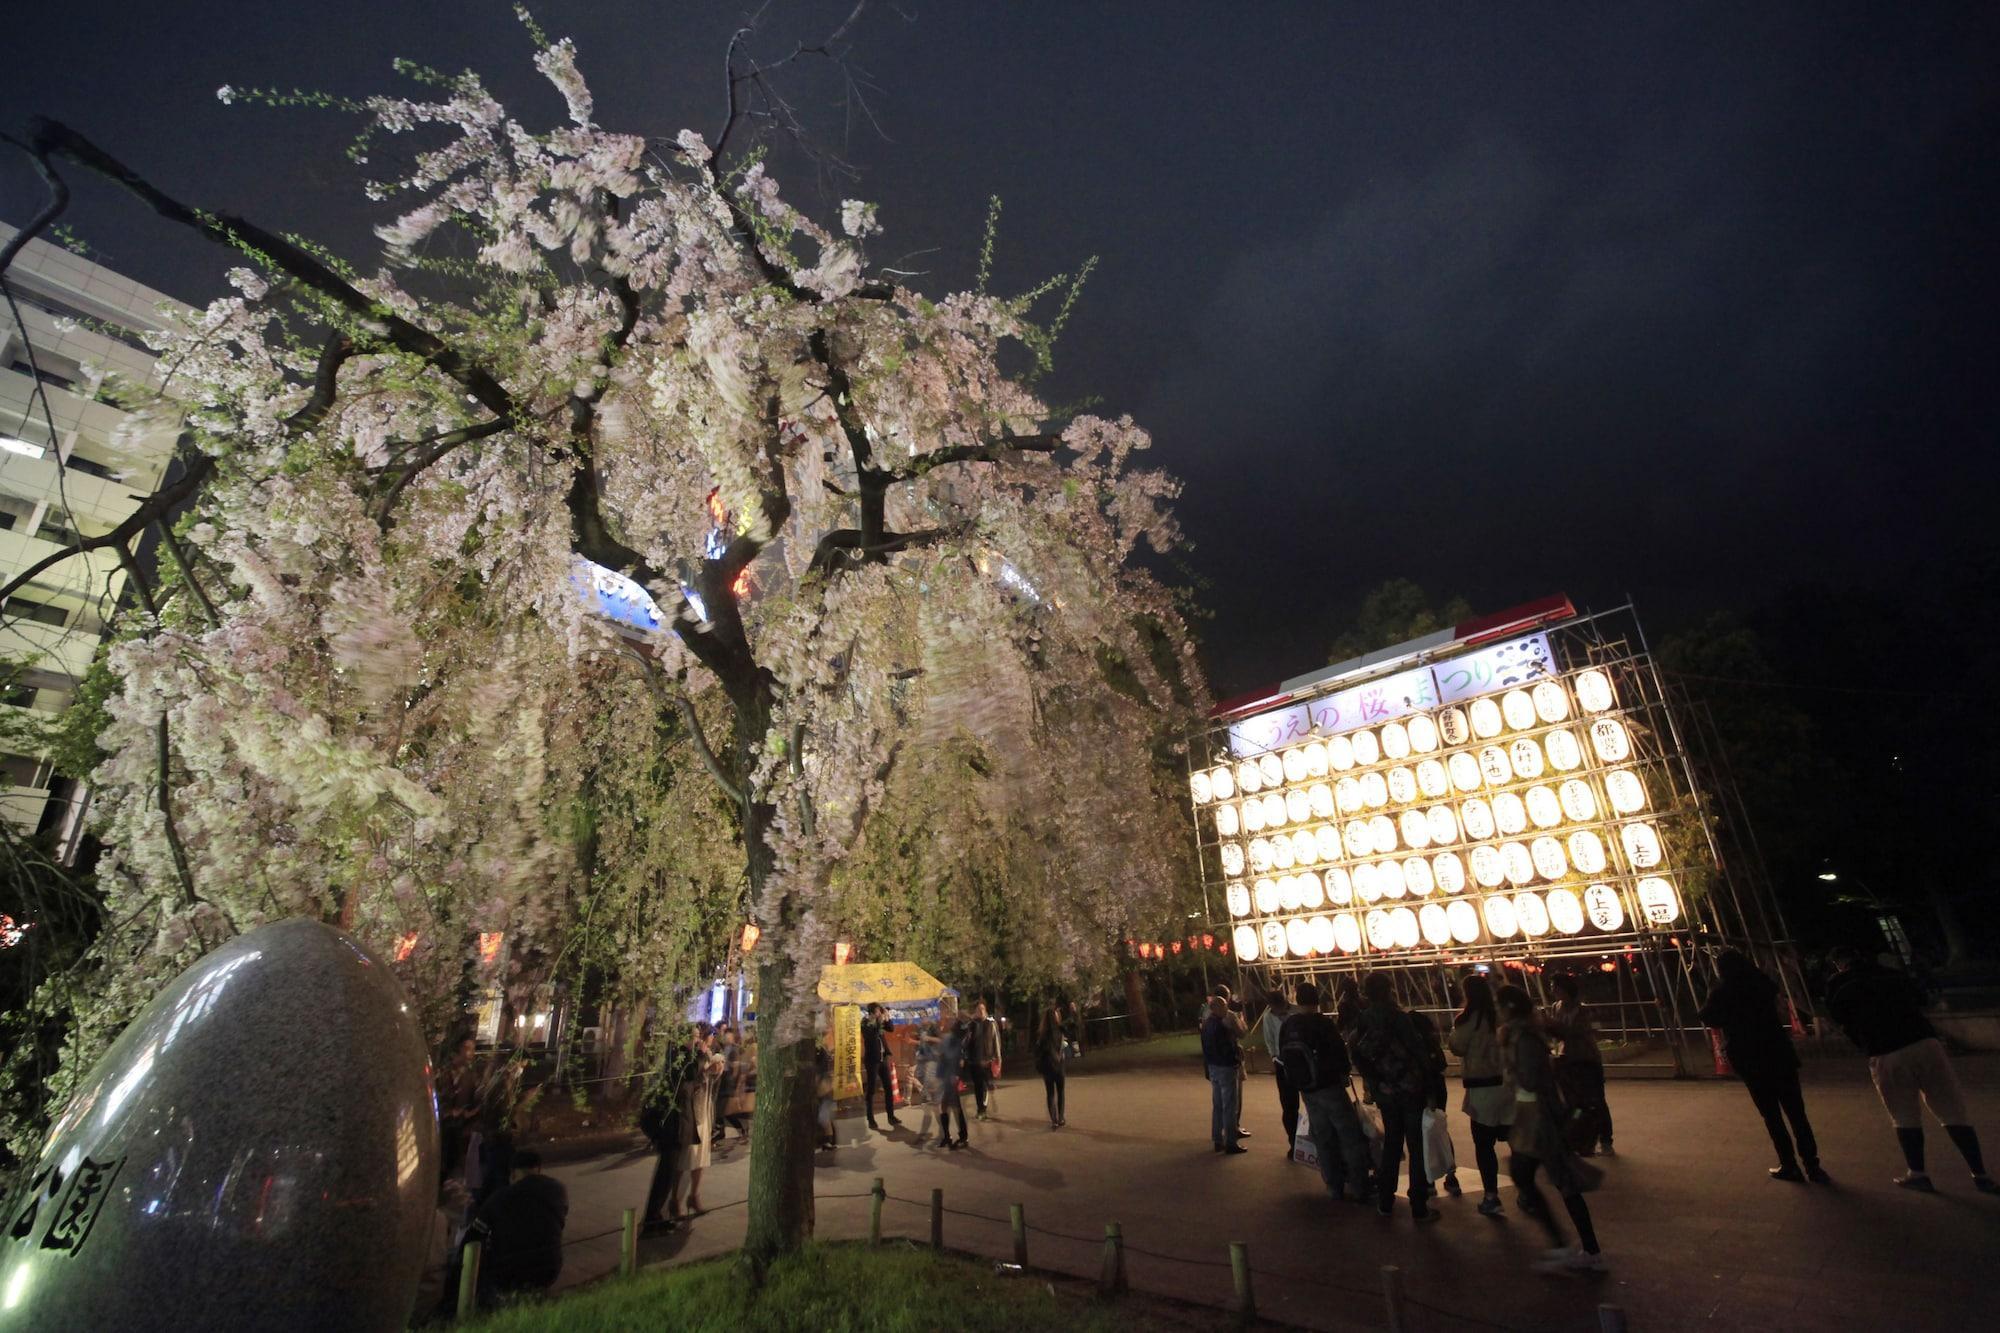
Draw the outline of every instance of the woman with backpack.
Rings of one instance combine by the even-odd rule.
[[[1461,1060],[1462,1109],[1470,1119],[1475,1156],[1484,1194],[1477,1211],[1491,1217],[1503,1211],[1498,1189],[1497,1145],[1514,1119],[1515,1090],[1505,1078],[1499,1036],[1500,1024],[1489,980],[1475,973],[1461,981],[1462,1009],[1454,1019],[1449,1036],[1449,1047]]]
[[[1556,1082],[1550,1039],[1538,1017],[1532,1000],[1522,988],[1510,984],[1500,987],[1494,998],[1500,1018],[1503,1067],[1516,1095],[1510,1138],[1510,1169],[1520,1207],[1543,1226],[1553,1246],[1534,1267],[1547,1274],[1605,1271],[1605,1266],[1584,1194],[1587,1168],[1569,1149],[1563,1136],[1564,1110]],[[1536,1183],[1537,1174],[1545,1169],[1549,1182],[1559,1191],[1578,1234],[1580,1248],[1567,1247],[1565,1234]]]
[[[1408,1013],[1397,1003],[1392,975],[1379,971],[1368,974],[1362,989],[1368,1003],[1356,1019],[1349,1055],[1366,1079],[1383,1123],[1382,1157],[1377,1180],[1376,1207],[1384,1217],[1393,1213],[1395,1182],[1406,1147],[1409,1160],[1408,1194],[1413,1220],[1427,1223],[1441,1215],[1428,1207],[1430,1191],[1425,1165],[1423,1114],[1429,1099],[1433,1069],[1431,1053]]]
[[[1044,1081],[1047,1109],[1052,1128],[1062,1127],[1066,1121],[1065,1113],[1067,1040],[1059,1005],[1051,1004],[1045,1011],[1036,1034],[1035,1045],[1035,1064]]]

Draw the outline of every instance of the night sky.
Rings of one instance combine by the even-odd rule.
[[[1102,262],[1059,350],[1052,399],[1097,395],[1154,431],[1159,461],[1188,482],[1180,510],[1214,620],[1201,628],[1218,694],[1236,693],[1317,666],[1367,588],[1398,575],[1487,611],[1559,590],[1598,608],[1632,597],[1656,628],[1690,623],[1712,609],[1753,609],[1798,582],[1891,588],[1992,559],[1996,420],[1994,215],[2000,200],[2000,8],[1983,4],[1528,5],[935,3],[868,12],[852,36],[886,140],[858,119],[847,148],[863,179],[828,191],[879,200],[888,233],[873,250],[935,292],[970,280],[988,194],[1006,200],[996,286],[1019,289],[1096,253]],[[357,96],[396,88],[391,57],[479,71],[531,126],[560,119],[561,101],[532,73],[528,41],[498,0],[110,3],[78,9],[41,3],[10,14],[0,124],[14,131],[35,111],[62,117],[190,203],[240,211],[361,255],[382,212],[361,198],[343,117],[217,104],[219,84],[301,86]],[[575,36],[603,125],[665,137],[720,121],[723,48],[742,6],[571,0],[536,7],[552,34]],[[217,293],[222,256],[101,187],[82,183],[69,221],[116,268],[192,302]],[[764,19],[766,54],[825,33],[850,5],[775,2]],[[806,69],[789,86],[826,141],[845,137],[832,70]],[[11,159],[0,171],[0,217],[19,225],[41,198],[33,176]],[[787,189],[810,204],[811,177],[792,174]]]

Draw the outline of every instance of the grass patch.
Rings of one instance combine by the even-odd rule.
[[[818,1245],[774,1264],[761,1291],[747,1290],[734,1271],[734,1256],[599,1283],[548,1301],[526,1304],[494,1314],[470,1326],[483,1333],[629,1333],[646,1330],[776,1333],[810,1330],[832,1333],[1013,1333],[1026,1329],[1060,1329],[1067,1333],[1111,1333],[1158,1325],[1143,1308],[1112,1307],[1030,1276],[1000,1276],[991,1264],[897,1244],[875,1248],[847,1245]]]

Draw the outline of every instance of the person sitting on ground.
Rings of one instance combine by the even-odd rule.
[[[569,1205],[564,1185],[543,1173],[540,1153],[524,1149],[513,1156],[521,1177],[490,1198],[478,1211],[468,1234],[481,1241],[480,1286],[482,1304],[494,1297],[545,1292],[559,1278],[563,1264],[563,1237]]]
[[[1908,975],[1882,966],[1845,946],[1832,952],[1836,972],[1827,989],[1828,1009],[1852,1041],[1868,1055],[1872,1080],[1893,1124],[1908,1170],[1893,1183],[1922,1193],[1936,1190],[1927,1172],[1921,1102],[1938,1118],[1970,1169],[1975,1188],[1988,1194],[2000,1191],[1986,1170],[1978,1136],[1970,1122],[1956,1072],[1923,1009],[1922,991]]]
[[[1315,1150],[1323,1181],[1334,1200],[1349,1198],[1360,1204],[1372,1199],[1367,1141],[1349,1090],[1350,1061],[1346,1046],[1333,1019],[1319,1011],[1320,997],[1316,986],[1308,982],[1297,986],[1297,1007],[1290,1009],[1279,1026],[1275,1047],[1283,1056],[1285,1075],[1305,1104],[1308,1136]]]
[[[1531,998],[1519,986],[1502,985],[1495,995],[1496,1009],[1502,1021],[1501,1040],[1504,1068],[1515,1095],[1514,1119],[1510,1133],[1510,1169],[1520,1208],[1542,1225],[1553,1247],[1534,1265],[1540,1273],[1601,1272],[1606,1268],[1584,1192],[1594,1168],[1580,1161],[1569,1149],[1562,1134],[1563,1108],[1555,1077],[1550,1043]],[[1580,1248],[1568,1248],[1562,1228],[1536,1183],[1537,1173],[1545,1168],[1549,1182],[1560,1192],[1578,1234]]]

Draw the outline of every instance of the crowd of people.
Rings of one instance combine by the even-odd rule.
[[[701,1197],[702,1178],[714,1155],[748,1143],[756,1091],[757,1043],[753,1032],[746,1038],[735,1025],[697,1023],[665,1052],[661,1066],[644,1091],[638,1125],[656,1154],[642,1221],[645,1234],[659,1235],[672,1231],[705,1212]]]
[[[915,1138],[928,1144],[933,1123],[938,1133],[936,1148],[953,1152],[969,1146],[963,1095],[971,1092],[976,1118],[983,1121],[992,1113],[995,1083],[1001,1068],[1002,1031],[983,1002],[976,1002],[966,1017],[947,1007],[936,1021],[923,1024],[916,1034],[903,1102],[924,1107],[924,1118]],[[889,1036],[896,1026],[881,1004],[868,1005],[860,1028],[864,1101],[868,1128],[884,1133],[884,1124],[876,1118],[876,1095],[880,1095],[888,1128],[904,1127],[895,1114],[895,1092],[900,1072]],[[1044,1084],[1046,1111],[1052,1129],[1066,1124],[1066,1064],[1077,1047],[1074,1009],[1051,1004],[1042,1010],[1031,1035],[1034,1065]],[[832,1092],[829,1068],[822,1089],[822,1115],[830,1117]]]

